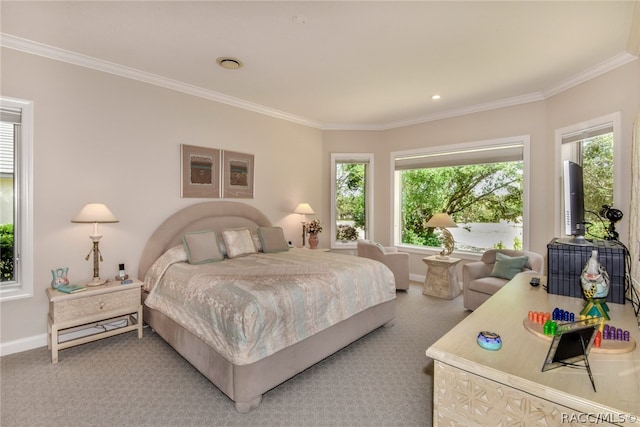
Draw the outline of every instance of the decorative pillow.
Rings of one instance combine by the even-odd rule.
[[[188,232],[183,235],[183,242],[189,263],[194,264],[202,264],[221,260],[225,257],[220,250],[218,243],[218,239],[215,231],[206,230],[208,231],[202,231]]]
[[[496,256],[496,261],[490,275],[494,277],[504,278],[505,279],[510,280],[517,274],[521,272],[528,260],[528,256],[511,257],[497,251]]]
[[[263,247],[260,239],[258,235],[253,233],[251,234],[253,242],[257,252],[259,252],[263,251]]]
[[[222,231],[222,235],[227,251],[227,257],[232,258],[252,254],[257,252],[251,233],[248,228],[243,228],[239,229],[231,229]]]
[[[259,236],[263,252],[270,253],[288,251],[289,247],[282,228],[280,227],[259,227],[257,230],[258,237]]]

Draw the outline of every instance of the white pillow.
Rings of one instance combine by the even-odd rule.
[[[222,235],[227,251],[227,256],[230,258],[234,258],[251,254],[258,252],[257,251],[251,234],[248,228],[243,228],[239,229],[231,229],[222,231]]]

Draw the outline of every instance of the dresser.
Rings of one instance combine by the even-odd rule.
[[[631,338],[636,344],[632,351],[620,354],[590,353],[589,360],[597,392],[593,389],[586,370],[562,367],[545,372],[541,371],[552,340],[534,335],[524,327],[524,323],[529,311],[553,311],[555,307],[578,314],[583,306],[583,299],[549,294],[541,286],[532,288],[529,284],[530,275],[517,276],[448,333],[426,350],[426,355],[434,360],[433,425],[486,425],[489,419],[491,425],[555,426],[563,425],[640,425],[640,349],[637,344],[640,340],[637,321],[630,304],[609,304],[610,324],[630,331]],[[485,330],[495,332],[502,337],[502,349],[495,351],[485,350],[476,343],[478,332]]]
[[[138,338],[143,338],[143,312],[141,302],[141,282],[133,279],[132,283],[122,284],[118,281],[113,281],[101,286],[87,287],[84,291],[68,294],[52,288],[47,288],[46,292],[49,302],[48,329],[48,347],[51,351],[52,363],[57,363],[59,350],[124,333],[137,330]],[[89,330],[95,332],[88,334],[82,333]]]

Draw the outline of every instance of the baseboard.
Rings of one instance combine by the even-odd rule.
[[[426,276],[424,275],[412,274],[411,273],[409,277],[411,281],[423,283],[424,283]]]
[[[47,333],[17,340],[4,343],[0,343],[0,356],[3,356],[7,355],[21,352],[41,347],[47,346]]]

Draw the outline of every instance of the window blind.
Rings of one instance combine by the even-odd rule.
[[[400,155],[395,158],[395,170],[402,170],[457,166],[515,161],[523,160],[523,155],[524,143],[511,143],[506,144],[464,149],[452,151],[441,151],[435,152]]]

